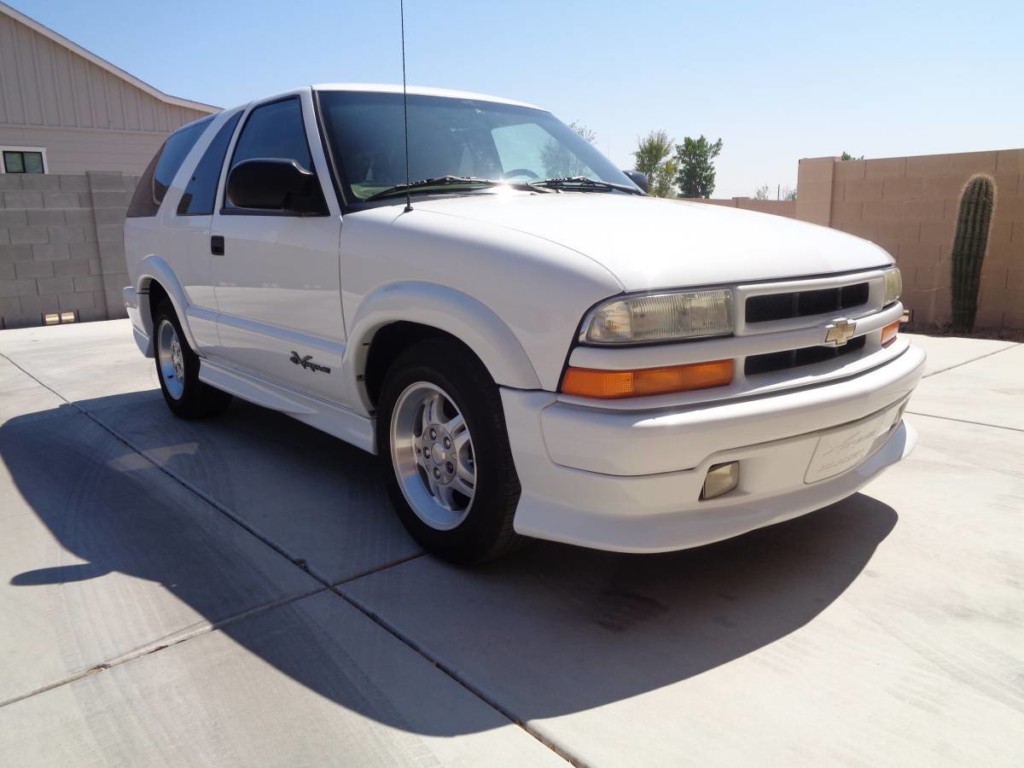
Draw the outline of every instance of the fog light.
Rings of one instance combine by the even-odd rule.
[[[46,313],[43,317],[43,321],[45,325],[55,325],[60,324],[60,317],[59,313]]]
[[[77,322],[78,318],[78,314],[77,310],[73,311],[65,311],[60,313],[60,322],[61,324]]]
[[[723,463],[711,466],[707,474],[699,500],[709,500],[726,494],[738,487],[739,477],[739,462],[733,462]]]

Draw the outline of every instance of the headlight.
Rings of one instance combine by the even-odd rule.
[[[900,298],[902,291],[902,280],[899,268],[892,268],[884,273],[884,293],[883,306],[887,306],[894,303]]]
[[[732,303],[732,292],[726,289],[633,296],[615,299],[598,306],[590,315],[580,340],[586,343],[605,344],[646,343],[704,337],[728,335],[732,333],[731,307]]]

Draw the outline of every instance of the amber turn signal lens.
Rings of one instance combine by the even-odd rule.
[[[710,362],[677,366],[620,371],[579,368],[568,368],[563,381],[561,391],[566,394],[590,398],[609,399],[644,396],[696,390],[726,385],[732,382],[734,365],[731,359]]]
[[[892,344],[896,340],[900,325],[900,321],[896,321],[884,327],[881,334],[881,343],[882,347],[886,347]]]

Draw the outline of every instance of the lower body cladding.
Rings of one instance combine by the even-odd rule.
[[[672,551],[711,543],[814,511],[855,493],[881,471],[908,455],[917,444],[916,432],[902,420],[903,408],[924,371],[924,352],[910,345],[901,356],[864,374],[836,382],[767,396],[680,409],[637,412],[586,407],[562,402],[553,393],[501,389],[512,452],[523,490],[513,526],[523,535],[620,552]],[[737,461],[738,485],[717,498],[701,499],[709,469]]]

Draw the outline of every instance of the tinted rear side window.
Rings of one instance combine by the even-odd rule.
[[[140,181],[127,213],[128,217],[155,216],[173,179],[187,155],[213,118],[211,116],[181,129],[171,135],[151,162]]]
[[[228,145],[241,116],[241,111],[233,116],[223,125],[198,163],[193,174],[179,203],[177,211],[178,215],[211,215],[213,212],[217,186]]]
[[[163,146],[152,160],[141,178],[137,186],[126,215],[130,218],[137,217],[148,217],[155,216],[159,208],[159,202],[155,201],[153,194],[153,178],[156,166],[163,151]]]

